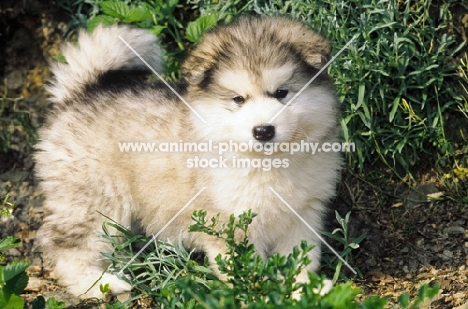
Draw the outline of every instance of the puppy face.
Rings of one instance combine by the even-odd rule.
[[[297,142],[302,140],[320,142],[331,130],[335,130],[337,107],[333,85],[326,73],[320,74],[308,87],[304,87],[326,62],[330,48],[329,44],[319,35],[297,22],[282,18],[265,19],[244,17],[233,23],[208,33],[192,52],[183,66],[183,75],[189,85],[188,92],[188,99],[198,113],[207,121],[206,125],[193,114],[194,129],[201,138],[218,142],[231,140],[235,142]]]

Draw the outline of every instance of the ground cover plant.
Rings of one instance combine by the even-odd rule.
[[[26,287],[29,278],[26,273],[26,269],[31,264],[26,261],[16,260],[4,266],[0,266],[0,308],[20,309],[24,308],[24,299],[20,296]],[[12,248],[18,247],[20,240],[13,237],[7,237],[0,240],[0,261],[4,259],[2,252]],[[10,202],[9,196],[7,196],[0,202],[0,220],[11,215],[11,212],[14,207],[14,204]]]
[[[351,281],[335,285],[327,294],[321,295],[320,291],[323,284],[324,277],[309,272],[310,283],[297,283],[295,278],[306,265],[311,262],[306,253],[314,247],[304,242],[286,257],[276,254],[265,260],[255,253],[255,247],[248,242],[247,233],[248,227],[256,215],[250,211],[242,214],[237,218],[232,215],[227,224],[219,224],[217,217],[208,219],[204,210],[193,212],[192,218],[195,223],[188,228],[193,233],[203,233],[223,239],[226,244],[226,256],[216,256],[216,265],[222,274],[226,276],[226,281],[218,280],[208,265],[208,261],[197,259],[195,252],[187,252],[181,243],[172,244],[134,234],[127,229],[113,222],[106,222],[103,226],[102,238],[111,243],[114,248],[114,253],[103,255],[111,264],[109,270],[116,274],[121,274],[121,278],[131,284],[135,290],[133,298],[123,305],[129,306],[139,298],[145,298],[158,308],[278,308],[353,308],[383,308],[389,300],[376,296],[371,296],[364,299],[356,298],[363,290],[354,286]],[[417,297],[410,301],[409,294],[401,294],[399,302],[400,308],[416,308],[428,298],[434,297],[439,291],[437,286],[431,287],[424,285],[420,289]],[[144,251],[136,255],[135,244],[139,247],[143,244],[150,244]],[[240,234],[242,240],[236,240]]]

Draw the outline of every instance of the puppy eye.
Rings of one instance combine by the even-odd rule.
[[[286,97],[289,91],[286,89],[277,89],[274,95],[274,97],[278,99],[282,99]]]
[[[241,96],[237,96],[233,98],[233,101],[237,104],[241,104],[245,102],[245,98]]]

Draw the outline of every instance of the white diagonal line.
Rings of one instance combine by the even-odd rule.
[[[201,115],[195,110],[193,108],[177,91],[170,86],[170,84],[165,81],[160,74],[145,61],[143,57],[140,56],[138,52],[134,49],[119,35],[117,36],[145,65],[163,82],[180,100],[205,124],[207,123]]]
[[[294,95],[292,99],[289,101],[282,107],[280,111],[279,111],[270,119],[269,123],[272,123],[276,117],[280,114],[303,92],[316,78],[317,77],[341,54],[342,50],[343,51],[354,41],[357,36],[356,34],[344,47],[340,49],[340,51],[331,58],[331,60],[326,63],[324,67],[320,69],[318,73],[316,73],[306,85],[301,88],[299,92]]]
[[[172,219],[167,222],[157,234],[153,235],[152,239],[135,254],[130,260],[118,273],[119,277],[123,275],[123,271],[144,251],[149,245],[152,241],[155,241],[158,236],[179,216],[202,192],[202,191],[206,189],[206,187],[202,187],[200,191],[188,201],[186,205],[179,210],[173,217]]]
[[[326,245],[343,263],[356,275],[358,273],[337,253],[323,238],[320,234],[315,231],[307,222],[304,218],[297,213],[283,198],[271,187],[268,188],[288,207],[308,228]]]

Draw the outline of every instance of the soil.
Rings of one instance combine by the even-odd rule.
[[[429,171],[418,176],[412,187],[397,179],[384,179],[385,187],[365,182],[365,175],[344,174],[339,189],[339,196],[332,206],[343,215],[351,210],[351,234],[355,237],[364,233],[366,237],[350,264],[362,275],[353,278],[355,285],[363,289],[363,295],[375,294],[388,297],[393,305],[401,293],[408,292],[414,296],[419,286],[425,283],[440,283],[440,294],[426,306],[432,308],[468,308],[468,207],[458,201],[443,197],[446,190],[436,173]],[[32,129],[40,126],[50,105],[43,85],[49,77],[48,63],[53,55],[58,54],[58,46],[62,42],[66,26],[66,17],[53,0],[2,0],[0,7],[0,76],[3,82],[0,126],[12,137],[7,151],[0,152],[0,197],[5,197],[8,193],[16,204],[11,216],[0,221],[0,238],[10,235],[22,239],[22,246],[6,252],[7,261],[24,258],[32,263],[29,269],[30,281],[23,297],[29,302],[41,294],[46,298],[53,296],[77,308],[90,308],[97,305],[95,300],[82,301],[68,294],[50,278],[49,270],[44,267],[40,252],[34,246],[34,241],[43,216],[42,207],[43,197],[33,172],[34,164],[31,158],[33,147],[30,141]],[[455,32],[461,40],[468,40],[468,10],[459,6],[453,13]],[[5,119],[18,119],[13,122]]]

